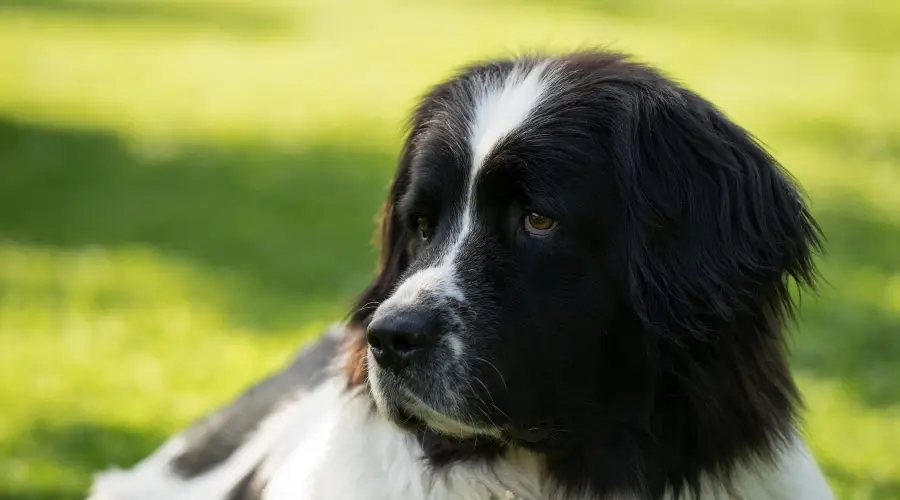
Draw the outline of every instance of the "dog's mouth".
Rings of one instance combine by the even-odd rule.
[[[425,455],[434,464],[450,463],[455,460],[476,457],[491,458],[501,454],[513,443],[536,450],[549,449],[553,448],[552,425],[548,424],[522,425],[509,424],[497,435],[474,435],[466,437],[459,437],[443,433],[427,425],[424,420],[402,409],[396,412],[396,423],[416,437]]]
[[[460,437],[446,434],[427,425],[423,419],[414,415],[407,410],[398,407],[394,415],[394,422],[399,426],[414,435],[418,441],[426,457],[434,464],[448,463],[458,459],[470,458],[474,456],[485,457],[493,457],[503,452],[508,441],[497,437],[481,435],[474,435],[466,437]]]
[[[387,413],[402,427],[416,429],[424,427],[437,433],[461,440],[478,437],[487,437],[502,438],[502,429],[493,425],[485,425],[436,410],[426,402],[407,389],[401,388],[391,399],[390,403],[393,408]]]
[[[485,432],[460,432],[460,428],[448,429],[449,418],[429,409],[417,398],[392,392],[389,397],[382,392],[380,397],[376,398],[383,416],[395,425],[416,437],[425,455],[431,462],[436,464],[452,462],[457,459],[475,456],[487,457],[496,456],[504,450],[509,439],[499,431]]]
[[[396,405],[388,412],[389,418],[398,426],[416,436],[426,455],[433,461],[449,460],[461,456],[487,456],[501,452],[512,442],[537,449],[543,448],[552,442],[553,424],[549,422],[522,424],[509,423],[495,429],[460,433],[457,428],[448,432],[446,425],[435,422],[434,418],[437,413],[432,410],[425,410],[431,419],[422,416],[423,408],[413,402],[414,411],[405,405]],[[447,417],[438,417],[446,422]]]
[[[395,425],[417,437],[428,457],[493,452],[503,449],[510,443],[539,448],[552,443],[554,425],[550,422],[514,423],[513,422],[481,424],[438,411],[395,379],[385,374],[370,373],[369,388],[383,417]]]
[[[427,427],[426,423],[421,419],[402,407],[398,407],[394,409],[390,418],[395,424],[404,429],[411,432],[419,432],[424,431]]]

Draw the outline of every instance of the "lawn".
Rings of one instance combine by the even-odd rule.
[[[711,99],[752,132],[799,178],[828,237],[828,255],[819,262],[827,283],[817,295],[806,294],[792,344],[794,366],[808,405],[805,423],[812,447],[842,499],[900,499],[900,151],[900,2],[893,0],[762,0],[432,1],[428,2],[302,1],[0,0],[0,500],[81,499],[93,471],[111,464],[129,465],[157,446],[168,435],[283,363],[301,343],[341,315],[372,273],[375,253],[370,244],[374,217],[386,189],[401,138],[404,115],[427,86],[469,60],[537,48],[560,49],[602,45],[635,53]]]

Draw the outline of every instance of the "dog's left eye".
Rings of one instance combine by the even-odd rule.
[[[431,228],[428,220],[423,216],[419,216],[417,219],[417,226],[421,239],[426,241],[430,238],[431,234]]]
[[[524,223],[526,231],[533,236],[546,236],[556,229],[557,225],[557,221],[549,217],[535,213],[530,213],[525,218]]]

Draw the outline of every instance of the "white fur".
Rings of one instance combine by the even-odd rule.
[[[456,465],[445,473],[433,474],[426,467],[414,437],[370,411],[370,404],[365,396],[344,392],[344,380],[331,379],[306,397],[271,416],[260,429],[230,460],[202,475],[188,480],[179,479],[169,470],[168,463],[183,447],[183,440],[179,435],[132,469],[108,471],[97,476],[88,500],[221,500],[234,485],[262,459],[261,478],[266,482],[262,500],[427,500],[524,498],[537,500],[545,497],[538,460],[526,452],[515,452],[493,465],[477,463]],[[246,460],[251,455],[255,455],[257,460]]]
[[[753,500],[830,500],[834,497],[822,473],[804,442],[799,436],[795,436],[777,455],[772,463],[748,465],[737,470],[731,486],[732,495],[720,484],[706,482],[706,492],[701,500],[730,500],[734,498]]]
[[[466,464],[454,467],[445,474],[431,475],[424,466],[419,448],[414,438],[378,416],[373,416],[368,410],[368,403],[364,397],[348,397],[340,393],[342,389],[335,384],[322,389],[337,403],[332,410],[318,413],[315,422],[303,422],[307,426],[295,436],[282,441],[282,447],[289,450],[285,460],[273,469],[273,479],[263,497],[268,500],[295,499],[382,499],[387,500],[473,498],[502,498],[506,491],[519,491],[540,496],[539,477],[536,460],[524,456],[505,460],[492,467]]]
[[[293,406],[283,410],[277,411],[261,424],[252,437],[223,463],[202,475],[186,480],[177,475],[170,467],[171,460],[184,451],[187,441],[183,435],[176,436],[166,443],[156,452],[145,459],[130,470],[113,469],[97,475],[88,500],[147,500],[156,499],[181,500],[220,499],[262,459],[270,454],[273,447],[285,434],[297,424]],[[304,403],[298,407],[309,409],[313,408],[314,397],[303,398]]]
[[[514,67],[502,82],[490,81],[482,81],[480,92],[475,105],[475,117],[473,122],[469,124],[469,140],[474,160],[470,172],[469,193],[471,199],[471,188],[486,159],[499,142],[524,124],[546,94],[548,81],[547,72],[548,62],[543,62],[529,69],[521,64]]]
[[[383,304],[382,309],[387,308],[410,305],[421,299],[423,292],[440,292],[441,297],[454,299],[458,301],[464,300],[462,292],[451,275],[447,273],[443,262],[437,266],[424,269],[415,273],[405,280]]]
[[[226,462],[200,476],[187,480],[174,477],[167,464],[184,447],[182,436],[175,437],[131,470],[114,470],[98,475],[88,500],[221,500],[241,478],[262,460],[260,479],[266,483],[262,500],[498,500],[558,500],[563,498],[546,479],[540,458],[518,449],[489,465],[478,462],[456,464],[445,471],[432,473],[421,459],[421,451],[413,437],[370,410],[370,403],[363,394],[344,391],[344,380],[331,379],[311,393],[270,416],[255,434]],[[774,465],[747,466],[737,470],[731,490],[707,480],[702,500],[827,500],[833,498],[821,473],[801,438],[797,437],[775,458]]]
[[[456,360],[461,360],[465,353],[465,347],[462,342],[458,335],[452,334],[448,334],[445,339],[453,355]]]

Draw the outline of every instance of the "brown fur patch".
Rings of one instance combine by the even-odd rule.
[[[347,332],[342,348],[346,357],[346,363],[344,366],[344,372],[348,382],[348,387],[356,387],[366,383],[367,378],[366,359],[367,345],[364,328],[360,325],[349,325]]]

